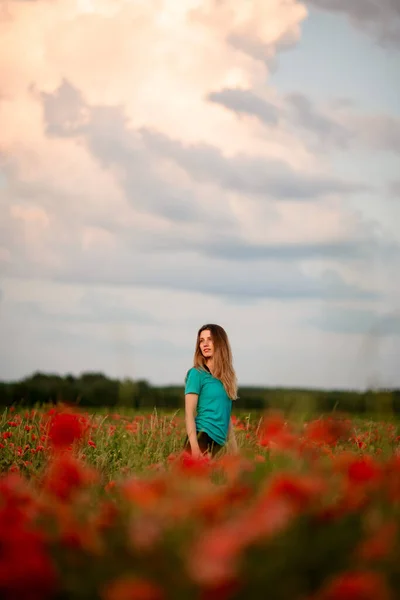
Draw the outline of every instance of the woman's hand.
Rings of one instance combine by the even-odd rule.
[[[193,393],[185,394],[185,417],[186,429],[191,449],[191,453],[194,458],[198,459],[201,455],[201,453],[197,438],[197,434],[195,420],[195,414],[198,401],[198,395]]]
[[[192,446],[191,447],[191,451],[193,458],[198,459],[202,456],[202,453],[199,446],[198,445],[194,445]]]

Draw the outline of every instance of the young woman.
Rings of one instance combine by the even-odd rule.
[[[185,381],[185,419],[187,434],[185,449],[197,457],[205,453],[215,456],[228,441],[233,452],[237,454],[237,444],[231,417],[232,401],[237,400],[237,384],[236,375],[233,367],[232,354],[227,334],[221,326],[213,324],[206,324],[198,332],[194,357],[194,366],[188,371]]]

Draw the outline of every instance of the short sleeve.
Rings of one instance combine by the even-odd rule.
[[[188,372],[186,377],[185,384],[185,394],[193,393],[199,395],[201,388],[201,375],[199,371],[195,368],[191,368]]]

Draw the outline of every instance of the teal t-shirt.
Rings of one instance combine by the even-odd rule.
[[[221,381],[213,376],[210,372],[192,367],[188,372],[185,381],[185,394],[193,393],[198,395],[197,414],[195,418],[196,428],[197,432],[203,431],[209,435],[215,442],[221,445],[226,443],[232,407],[232,401],[228,396]]]

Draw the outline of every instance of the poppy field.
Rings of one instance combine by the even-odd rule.
[[[9,409],[0,416],[0,598],[28,600],[61,600],[90,598],[102,600],[226,600],[264,598],[275,600],[391,600],[400,597],[400,428],[396,423],[368,421],[337,416],[315,418],[302,423],[276,412],[234,418],[239,453],[235,456],[224,451],[215,459],[204,456],[197,460],[181,451],[186,433],[182,415],[91,415],[63,406],[26,411]]]

